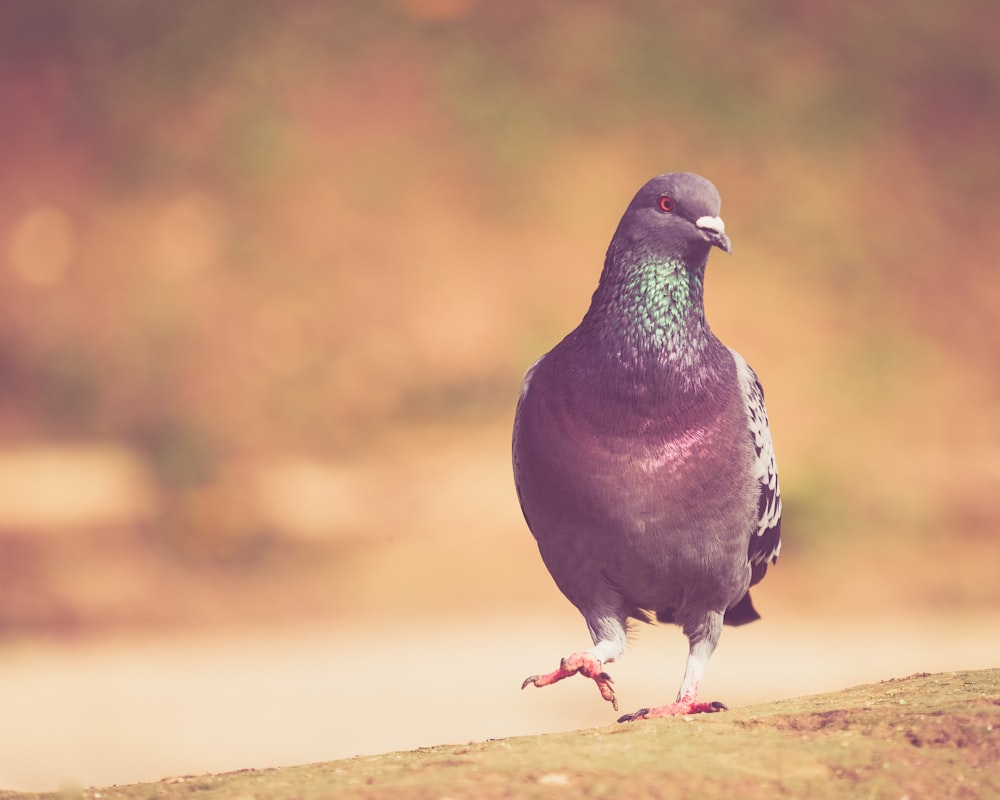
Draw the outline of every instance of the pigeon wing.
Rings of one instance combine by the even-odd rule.
[[[755,455],[753,466],[754,476],[760,488],[756,526],[749,539],[748,556],[752,571],[751,585],[758,583],[764,576],[768,563],[776,563],[781,547],[780,530],[782,509],[775,454],[765,406],[763,389],[754,371],[736,351],[730,350],[736,363],[740,386],[747,413],[749,435],[753,443]]]
[[[535,361],[526,372],[523,379],[515,412],[512,440],[512,459],[515,487],[520,505],[529,529],[534,535],[535,531],[524,507],[520,482],[520,473],[518,455],[518,440],[521,429],[520,423],[522,410],[532,377],[538,366],[545,356],[542,356]]]

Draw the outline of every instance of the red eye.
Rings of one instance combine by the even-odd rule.
[[[658,206],[661,211],[666,213],[670,213],[675,209],[675,204],[672,198],[666,195],[659,197]]]

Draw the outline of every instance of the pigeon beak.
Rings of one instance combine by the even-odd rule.
[[[723,250],[729,254],[733,253],[730,241],[725,232],[725,225],[722,219],[717,216],[702,216],[696,220],[695,224],[709,243]]]

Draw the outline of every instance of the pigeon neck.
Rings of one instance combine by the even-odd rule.
[[[623,260],[609,258],[585,322],[602,341],[603,351],[625,365],[667,367],[695,378],[700,368],[705,367],[705,357],[713,337],[705,320],[703,298],[705,258],[692,269],[676,259],[652,256]]]

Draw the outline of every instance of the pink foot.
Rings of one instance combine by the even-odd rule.
[[[559,669],[544,675],[530,676],[522,682],[522,689],[531,684],[537,687],[547,686],[569,677],[578,673],[595,681],[603,699],[611,703],[615,711],[619,710],[617,700],[614,694],[612,678],[603,669],[603,664],[592,655],[582,652],[573,654],[561,660]]]
[[[644,708],[633,713],[624,715],[618,719],[619,723],[636,721],[642,719],[673,716],[681,716],[702,713],[713,713],[729,709],[727,705],[720,702],[697,702],[692,698],[685,697],[671,704],[653,708]]]

